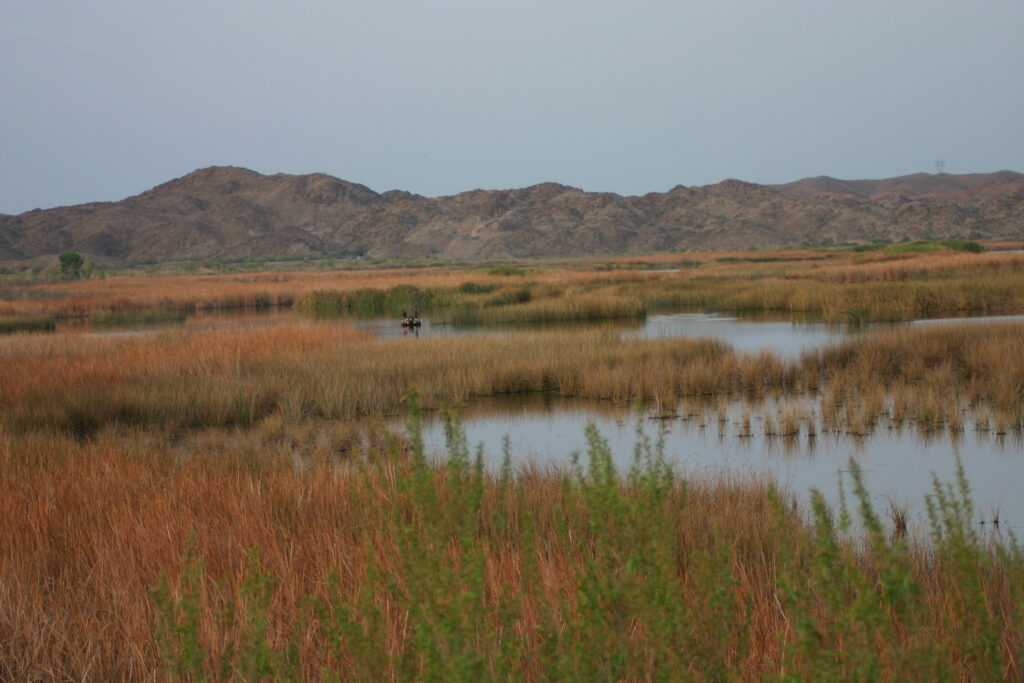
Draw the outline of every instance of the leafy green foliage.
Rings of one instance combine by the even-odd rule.
[[[81,255],[72,251],[63,252],[59,257],[60,269],[61,275],[67,279],[76,279],[80,276],[80,272],[84,261]]]
[[[204,651],[200,639],[200,624],[202,613],[201,601],[205,574],[202,558],[196,556],[194,546],[187,548],[183,562],[184,568],[176,590],[172,590],[169,580],[165,575],[151,591],[156,614],[154,629],[154,639],[165,661],[167,673],[176,678],[190,678],[196,681],[208,680],[205,670]]]

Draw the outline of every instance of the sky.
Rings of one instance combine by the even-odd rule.
[[[634,195],[737,179],[771,185],[823,174],[845,179],[882,178],[921,172],[969,173],[1024,169],[1024,6],[1022,0],[753,0],[677,1],[529,0],[323,0],[0,0],[0,213],[124,198],[208,165],[239,165],[265,174],[322,172],[384,192],[394,188],[434,197],[475,189],[509,189],[551,181],[595,191]]]

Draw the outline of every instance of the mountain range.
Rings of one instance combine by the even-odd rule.
[[[694,250],[727,250],[835,242],[897,241],[923,238],[1024,239],[1024,174],[1008,171],[971,175],[919,174],[881,180],[840,180],[823,176],[781,185],[760,185],[734,180],[701,187],[678,186],[667,192],[634,196],[589,192],[552,182],[514,190],[476,190],[432,199],[402,191],[376,192],[364,186],[319,173],[304,175],[264,175],[236,166],[204,168],[123,200],[30,211],[16,216],[0,216],[0,263],[42,262],[70,249],[101,263],[180,258],[234,258],[329,254],[401,259],[424,258],[475,260],[622,254]]]

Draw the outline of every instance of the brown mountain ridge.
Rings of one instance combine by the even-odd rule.
[[[669,251],[738,249],[818,243],[824,240],[860,242],[927,238],[1024,239],[1024,175],[1010,171],[971,175],[919,174],[883,180],[845,181],[827,177],[811,178],[783,185],[767,186],[731,180],[703,187],[677,187],[667,192],[633,196],[590,192],[550,182],[516,190],[476,190],[433,199],[396,190],[379,194],[364,186],[322,174],[269,176],[233,166],[201,169],[124,200],[31,211],[15,216],[0,216],[0,263],[34,260],[73,250],[102,263],[149,259],[271,256],[349,253],[385,258],[491,259],[599,255]]]

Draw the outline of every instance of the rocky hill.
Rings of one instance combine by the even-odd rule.
[[[322,174],[267,176],[241,168],[211,166],[121,201],[37,210],[14,216],[0,216],[0,263],[40,260],[71,249],[104,264],[132,260],[202,257],[230,258],[316,254],[365,254],[372,257],[478,259],[732,249],[817,243],[827,239],[858,242],[946,237],[1024,239],[1024,175],[1008,171],[975,175],[921,174],[885,180],[842,181],[824,176],[772,187],[731,180],[705,187],[676,187],[668,192],[629,197],[608,193],[590,193],[551,182],[517,190],[478,190],[433,199],[395,190],[379,194],[366,187]]]

